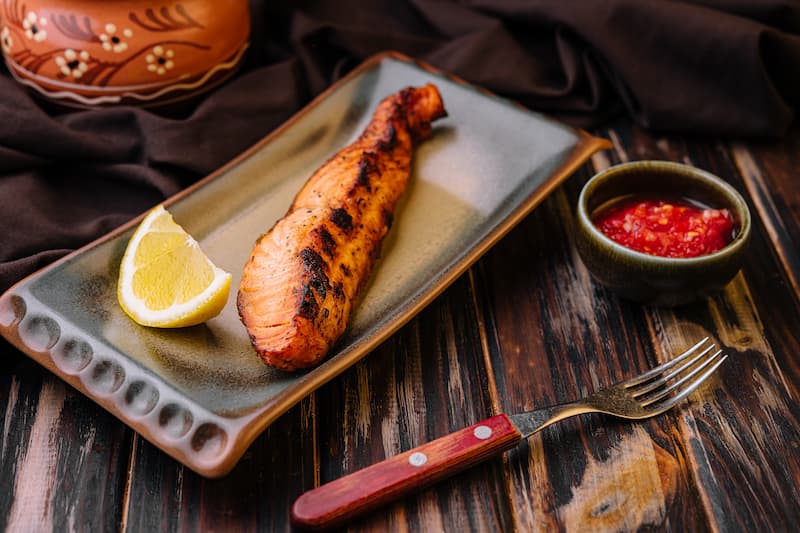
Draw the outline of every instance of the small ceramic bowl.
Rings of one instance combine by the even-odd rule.
[[[112,105],[160,106],[188,99],[217,85],[233,74],[241,64],[249,43],[250,17],[248,0],[127,0],[123,2],[100,0],[0,0],[0,43],[8,69],[18,81],[49,101],[63,106],[88,108]]]
[[[622,164],[609,168],[597,174],[586,183],[579,197],[577,209],[577,249],[585,265],[595,279],[627,299],[651,305],[671,306],[685,304],[705,297],[728,284],[740,269],[751,233],[751,217],[747,206],[741,195],[725,181],[705,171],[686,165],[664,161],[642,161]],[[598,209],[612,201],[627,195],[658,196],[689,199],[714,208],[727,208],[733,216],[735,232],[732,242],[716,252],[691,258],[668,258],[639,252],[615,242],[600,231],[592,221],[592,216]]]

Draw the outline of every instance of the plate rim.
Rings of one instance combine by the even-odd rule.
[[[492,228],[487,235],[473,246],[438,279],[435,284],[384,326],[366,342],[359,342],[348,352],[335,359],[328,359],[303,377],[301,381],[282,390],[262,405],[241,416],[226,416],[213,413],[189,397],[192,408],[200,408],[216,421],[225,421],[224,426],[228,433],[223,450],[208,461],[186,452],[151,431],[148,425],[120,409],[114,400],[114,392],[104,396],[88,390],[77,373],[71,374],[57,367],[48,347],[40,353],[21,340],[16,319],[7,326],[0,322],[0,332],[10,343],[106,410],[161,450],[199,474],[209,478],[222,477],[232,470],[256,438],[271,424],[312,392],[354,365],[399,330],[435,299],[591,157],[594,153],[612,146],[608,140],[594,136],[582,129],[569,126],[548,116],[435,67],[421,60],[391,50],[378,53],[368,58],[327,88],[267,135],[209,174],[161,202],[165,208],[181,200],[254,155],[316,107],[342,85],[376,67],[385,60],[393,60],[414,65],[423,70],[476,90],[486,96],[499,99],[551,122],[568,128],[577,136],[577,143],[559,166],[549,174],[535,191],[515,206],[506,218]],[[14,283],[0,297],[0,305],[14,305],[10,300],[35,279],[71,260],[88,250],[115,238],[138,225],[146,214],[147,210],[127,222]]]

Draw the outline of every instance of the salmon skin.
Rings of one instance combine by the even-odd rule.
[[[258,239],[244,268],[237,298],[238,312],[256,351],[265,363],[283,370],[295,370],[311,367],[321,362],[346,329],[352,311],[366,284],[380,252],[381,242],[391,227],[395,206],[409,182],[413,146],[431,135],[431,122],[447,115],[436,85],[429,84],[423,87],[410,87],[384,98],[376,109],[370,123],[354,142],[333,156],[312,175],[296,196],[286,215]]]

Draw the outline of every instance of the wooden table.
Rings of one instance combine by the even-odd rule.
[[[595,156],[420,315],[353,368],[308,397],[268,428],[228,477],[206,480],[162,453],[109,414],[22,355],[3,343],[0,409],[3,430],[0,445],[0,528],[15,531],[178,531],[289,531],[289,508],[300,492],[499,412],[514,412],[574,399],[657,364],[709,334],[731,356],[714,378],[673,411],[652,420],[632,423],[595,415],[570,419],[542,431],[510,452],[350,524],[350,530],[471,531],[627,531],[645,529],[680,531],[777,531],[794,529],[800,522],[800,175],[800,131],[773,143],[652,135],[624,121],[594,132],[613,141],[614,149]],[[754,218],[753,240],[742,271],[723,292],[704,302],[671,309],[643,307],[620,299],[592,281],[575,251],[573,210],[580,187],[595,172],[619,161],[665,159],[690,163],[720,175],[747,196]]]

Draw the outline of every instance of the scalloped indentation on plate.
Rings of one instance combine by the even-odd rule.
[[[227,433],[217,425],[213,423],[204,423],[198,427],[195,431],[191,441],[191,447],[197,454],[206,459],[210,459],[215,457],[222,453],[226,446],[227,442]]]
[[[121,387],[125,380],[125,371],[123,367],[112,361],[107,359],[96,362],[89,373],[86,383],[87,388],[97,394],[108,395],[114,393]]]
[[[69,374],[78,374],[90,364],[94,355],[92,347],[87,343],[79,339],[71,338],[64,340],[55,347],[51,354],[53,360],[59,369]]]
[[[194,420],[192,413],[186,409],[175,403],[169,403],[160,410],[158,418],[158,423],[160,427],[170,438],[179,439],[187,434],[191,428]]]
[[[26,303],[23,298],[17,295],[11,295],[11,297],[6,299],[0,300],[0,326],[9,327],[21,321],[25,316],[27,309]]]
[[[137,416],[143,416],[151,412],[157,404],[160,396],[158,390],[152,385],[142,380],[135,380],[128,385],[123,398],[123,402],[122,406],[127,413]]]
[[[39,352],[45,352],[50,350],[59,340],[61,333],[60,327],[56,321],[48,316],[30,316],[22,320],[19,327],[18,332],[20,338],[24,344],[34,351]]]

